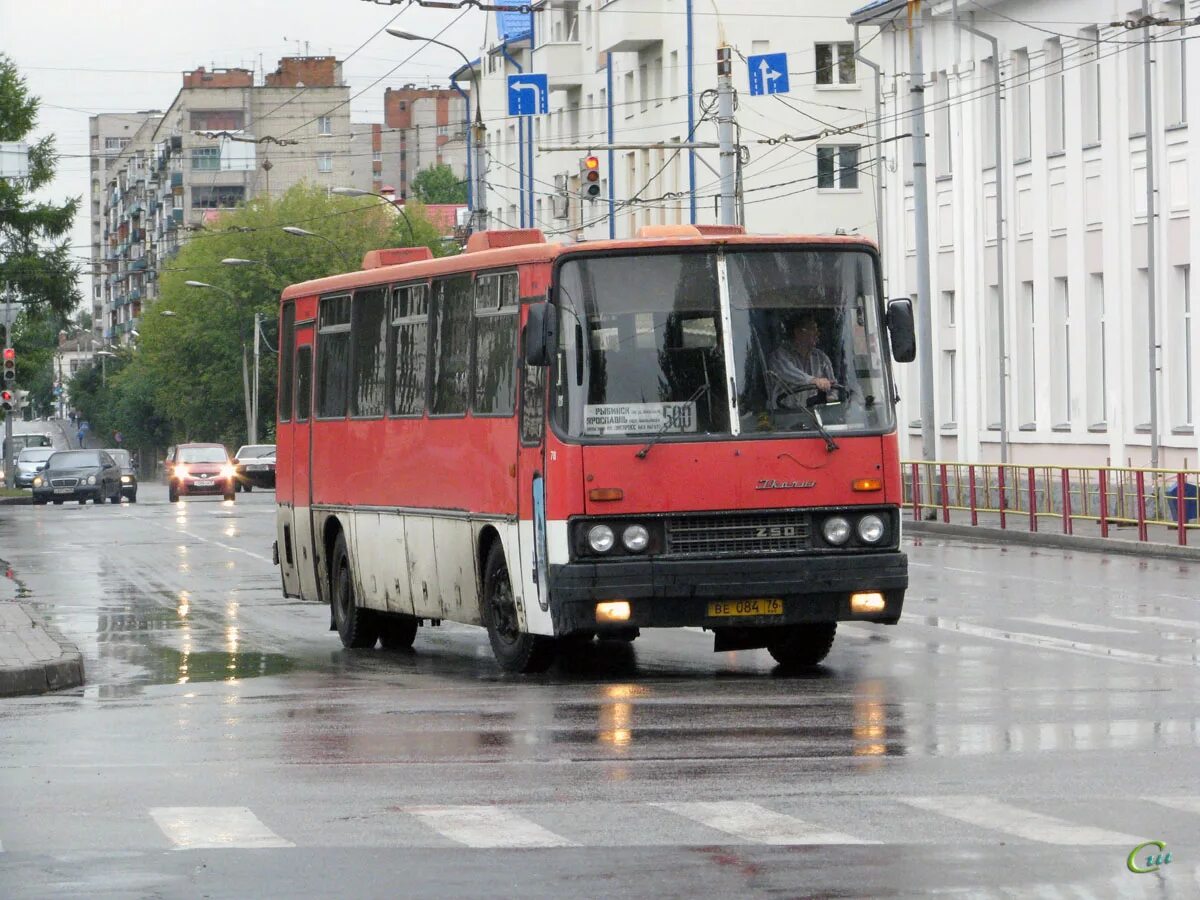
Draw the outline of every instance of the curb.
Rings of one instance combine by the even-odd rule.
[[[26,497],[0,497],[0,505],[32,505],[32,496]]]
[[[1087,552],[1117,554],[1150,558],[1185,560],[1200,562],[1200,547],[1188,547],[1152,542],[1138,542],[1121,539],[1041,533],[1032,533],[1005,529],[904,519],[903,529],[906,534],[933,535],[989,541],[993,542],[1076,550]]]
[[[84,683],[83,659],[79,650],[58,631],[46,625],[27,604],[13,604],[28,621],[28,625],[18,622],[18,630],[9,632],[23,638],[23,631],[35,636],[42,635],[57,645],[59,652],[58,657],[14,665],[0,666],[0,697],[40,694],[79,686]]]

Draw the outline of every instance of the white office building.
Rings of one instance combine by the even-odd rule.
[[[875,86],[872,68],[854,57],[854,27],[846,22],[854,3],[799,4],[789,0],[539,0],[530,14],[503,12],[490,15],[486,43],[473,67],[479,71],[487,136],[486,203],[492,228],[538,226],[554,240],[629,237],[645,224],[718,223],[719,159],[717,149],[680,150],[653,146],[598,150],[600,189],[597,199],[581,199],[580,163],[593,145],[716,142],[717,46],[724,40],[732,47],[741,179],[740,220],[753,232],[876,233],[874,149],[864,125],[874,116]],[[531,73],[548,75],[548,112],[542,116],[509,116],[507,76]],[[749,57],[786,52],[788,93],[751,97]],[[465,65],[454,75],[464,89],[474,78]]]
[[[1200,229],[1191,228],[1190,210],[1200,207],[1200,148],[1189,140],[1190,123],[1200,122],[1195,43],[1200,27],[1182,25],[1200,14],[1198,0],[1148,5],[1155,24],[1143,23],[1141,6],[1103,0],[943,0],[918,6],[927,138],[927,192],[936,456],[944,460],[997,461],[1004,442],[1015,463],[1147,465],[1155,448],[1163,468],[1200,465],[1196,420],[1200,410],[1197,364],[1200,330],[1191,270],[1200,253]],[[917,222],[913,177],[909,3],[879,0],[851,16],[882,66],[883,246],[890,295],[917,295]],[[916,458],[921,452],[920,366],[901,367],[903,453]],[[997,80],[1003,100],[999,135],[994,124]],[[997,250],[997,200],[1004,220]]]

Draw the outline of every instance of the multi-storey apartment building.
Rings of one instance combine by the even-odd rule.
[[[109,135],[113,125],[97,116],[92,125],[100,155],[107,137],[130,138],[113,159],[93,164],[94,173],[103,172],[99,202],[93,204],[93,220],[99,219],[99,260],[95,268],[93,297],[104,339],[126,341],[144,306],[156,297],[159,266],[194,232],[215,219],[220,212],[256,196],[278,194],[302,180],[331,187],[351,181],[349,89],[343,81],[340,62],[332,57],[284,57],[276,70],[259,79],[248,69],[196,70],[184,73],[181,89],[165,112],[146,115],[132,135]]]
[[[1135,27],[1143,15],[1140,4],[1098,0],[1061,0],[1047,17],[1047,4],[1026,0],[967,4],[945,0],[923,4],[920,19],[929,167],[927,191],[933,332],[932,363],[937,455],[944,459],[996,461],[1003,443],[1016,463],[1147,464],[1156,445],[1161,466],[1196,466],[1200,451],[1195,424],[1200,411],[1200,327],[1192,278],[1192,263],[1200,258],[1200,231],[1189,218],[1200,206],[1200,143],[1190,141],[1190,126],[1200,121],[1200,92],[1194,89],[1196,27],[1182,24],[1200,14],[1198,1],[1149,3],[1150,16],[1166,24]],[[883,72],[884,250],[889,291],[894,296],[916,295],[916,223],[911,150],[909,8],[903,0],[879,0],[854,15],[864,37],[877,45]],[[920,454],[920,367],[902,367],[900,386],[913,454]],[[1001,93],[999,134],[994,125],[997,83]],[[997,244],[997,200],[1003,215]]]
[[[466,178],[466,96],[452,89],[428,88],[407,85],[401,88],[384,90],[384,122],[381,147],[381,166],[384,182],[392,185],[401,199],[408,199],[411,181],[420,171],[438,165],[448,165],[459,178]]]
[[[720,0],[538,0],[531,14],[501,12],[489,18],[489,37],[474,67],[461,67],[454,77],[465,86],[479,73],[487,138],[486,193],[491,227],[533,225],[560,239],[623,237],[648,224],[717,222],[718,150],[654,147],[654,143],[716,142],[717,47],[726,41],[732,48],[740,176],[739,219],[753,231],[876,233],[871,121],[874,117],[875,85],[872,67],[855,57],[854,28],[846,20],[856,3],[830,2],[811,9],[786,0],[762,0],[753,4]],[[550,87],[549,114],[511,118],[507,112],[507,75],[545,72]],[[786,53],[790,90],[784,94],[750,96],[749,56]],[[590,146],[616,143],[636,146],[599,152],[601,192],[596,200],[580,198],[580,162]],[[541,148],[574,145],[572,151]]]

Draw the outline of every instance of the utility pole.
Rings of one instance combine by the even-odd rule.
[[[725,225],[737,225],[737,191],[736,168],[738,150],[734,141],[734,90],[732,78],[732,49],[723,43],[717,48],[718,138],[719,142],[720,196],[720,224]]]
[[[1144,116],[1146,175],[1147,294],[1150,427],[1150,468],[1157,468],[1159,464],[1158,369],[1156,270],[1155,151],[1153,124],[1153,68],[1148,3],[1143,2],[1142,8],[1145,24],[1143,28],[1144,71]]]
[[[928,213],[923,49],[922,38],[924,13],[919,0],[910,3],[909,22],[910,62],[909,71],[913,134],[912,139],[917,283],[918,345],[920,372],[920,401],[922,444],[922,459],[929,462],[936,458],[936,442],[932,313],[930,293],[929,226]]]
[[[11,486],[13,481],[12,477],[13,437],[13,413],[9,412],[5,416],[3,466],[3,482],[5,486]],[[5,333],[5,349],[12,348],[12,336],[13,308],[11,301],[11,286],[6,282],[3,302]]]
[[[252,444],[257,443],[259,412],[259,393],[260,333],[262,313],[256,312],[254,318],[253,362],[252,397],[252,429],[249,436]]]
[[[486,128],[479,116],[477,107],[477,116],[473,126],[475,137],[474,147],[475,159],[474,171],[475,183],[474,201],[475,203],[473,231],[486,231],[488,227],[488,212],[486,190],[486,152],[485,148]],[[479,92],[482,88],[481,81],[476,79],[475,90]]]

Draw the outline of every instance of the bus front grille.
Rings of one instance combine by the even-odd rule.
[[[741,556],[763,556],[793,553],[809,549],[810,524],[808,513],[782,513],[718,514],[675,516],[666,519],[666,554],[676,556],[734,557]]]

